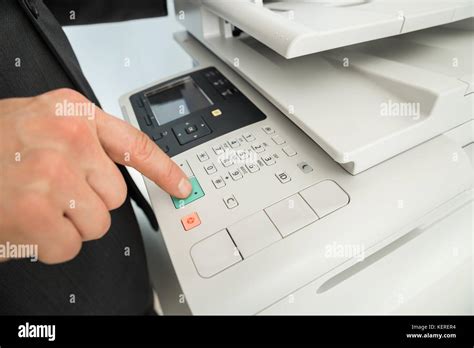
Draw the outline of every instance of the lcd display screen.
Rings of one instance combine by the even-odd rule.
[[[211,106],[213,103],[210,99],[191,77],[188,76],[152,91],[145,94],[151,109],[159,125],[163,125],[170,122],[185,116],[191,113]]]

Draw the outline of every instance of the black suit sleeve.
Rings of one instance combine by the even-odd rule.
[[[166,0],[44,0],[45,4],[55,16],[59,23],[64,26],[71,25],[100,23],[113,22],[152,17],[167,16],[167,7]]]

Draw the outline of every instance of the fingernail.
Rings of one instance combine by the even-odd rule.
[[[179,183],[178,188],[179,191],[183,197],[188,197],[190,194],[192,189],[192,185],[191,184],[187,178],[182,178]]]

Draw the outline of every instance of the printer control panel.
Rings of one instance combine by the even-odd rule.
[[[139,92],[131,96],[130,100],[140,128],[156,142],[164,152],[171,156],[181,153],[209,140],[252,123],[265,119],[265,115],[252,103],[227,79],[215,68],[212,67],[195,71],[189,74],[178,77]]]
[[[190,254],[198,273],[205,278],[209,278],[235,264],[240,262],[297,231],[321,219],[349,203],[349,197],[339,185],[331,180],[324,180],[286,196],[284,187],[313,173],[315,169],[300,156],[290,140],[280,134],[274,126],[267,122],[253,126],[253,130],[229,137],[222,137],[218,143],[195,152],[191,150],[179,164],[190,179],[194,189],[190,196],[183,200],[170,197],[178,214],[182,208],[189,207],[189,211],[180,215],[181,232],[196,232],[208,222],[202,219],[200,213],[203,204],[210,206],[215,205],[216,219],[227,214],[237,213],[241,204],[245,204],[243,191],[255,189],[253,193],[257,198],[260,192],[265,192],[265,188],[251,183],[255,180],[264,181],[266,187],[276,192],[282,191],[282,199],[262,206],[259,210],[231,224],[193,245]],[[216,198],[206,199],[206,194]],[[203,189],[204,184],[207,190]]]
[[[210,278],[233,267],[304,228],[319,221],[349,203],[349,196],[337,182],[324,174],[320,165],[328,160],[319,153],[310,150],[315,148],[308,145],[309,139],[286,118],[266,115],[259,109],[237,88],[215,68],[204,68],[130,95],[129,100],[140,128],[150,136],[179,165],[189,178],[194,189],[188,198],[182,199],[169,196],[154,185],[148,187],[151,199],[156,211],[161,230],[166,242],[171,242],[178,258],[189,258],[195,271],[201,278]]]

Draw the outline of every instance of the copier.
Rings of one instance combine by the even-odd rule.
[[[384,251],[404,239],[412,238],[472,202],[473,156],[473,0],[290,0],[282,1],[248,0],[174,0],[176,18],[187,30],[175,34],[175,39],[195,60],[197,67],[121,96],[120,105],[127,120],[150,136],[187,173],[194,187],[187,199],[171,197],[146,178],[146,186],[160,226],[160,232],[164,242],[160,255],[154,255],[153,267],[164,274],[155,287],[165,314],[328,314],[343,313],[366,314],[364,302],[350,303],[352,288],[341,288],[367,262],[389,260]],[[398,284],[397,276],[383,280],[367,276],[358,283],[367,291],[365,302],[389,300],[376,298],[377,289]],[[472,243],[458,253],[462,253],[472,282]],[[422,246],[411,252],[429,258],[430,246]],[[472,215],[463,223],[472,237]],[[446,262],[441,259],[432,261],[430,272],[436,272],[436,262]],[[452,231],[445,229],[440,235],[448,236]],[[404,264],[406,274],[413,271]]]

